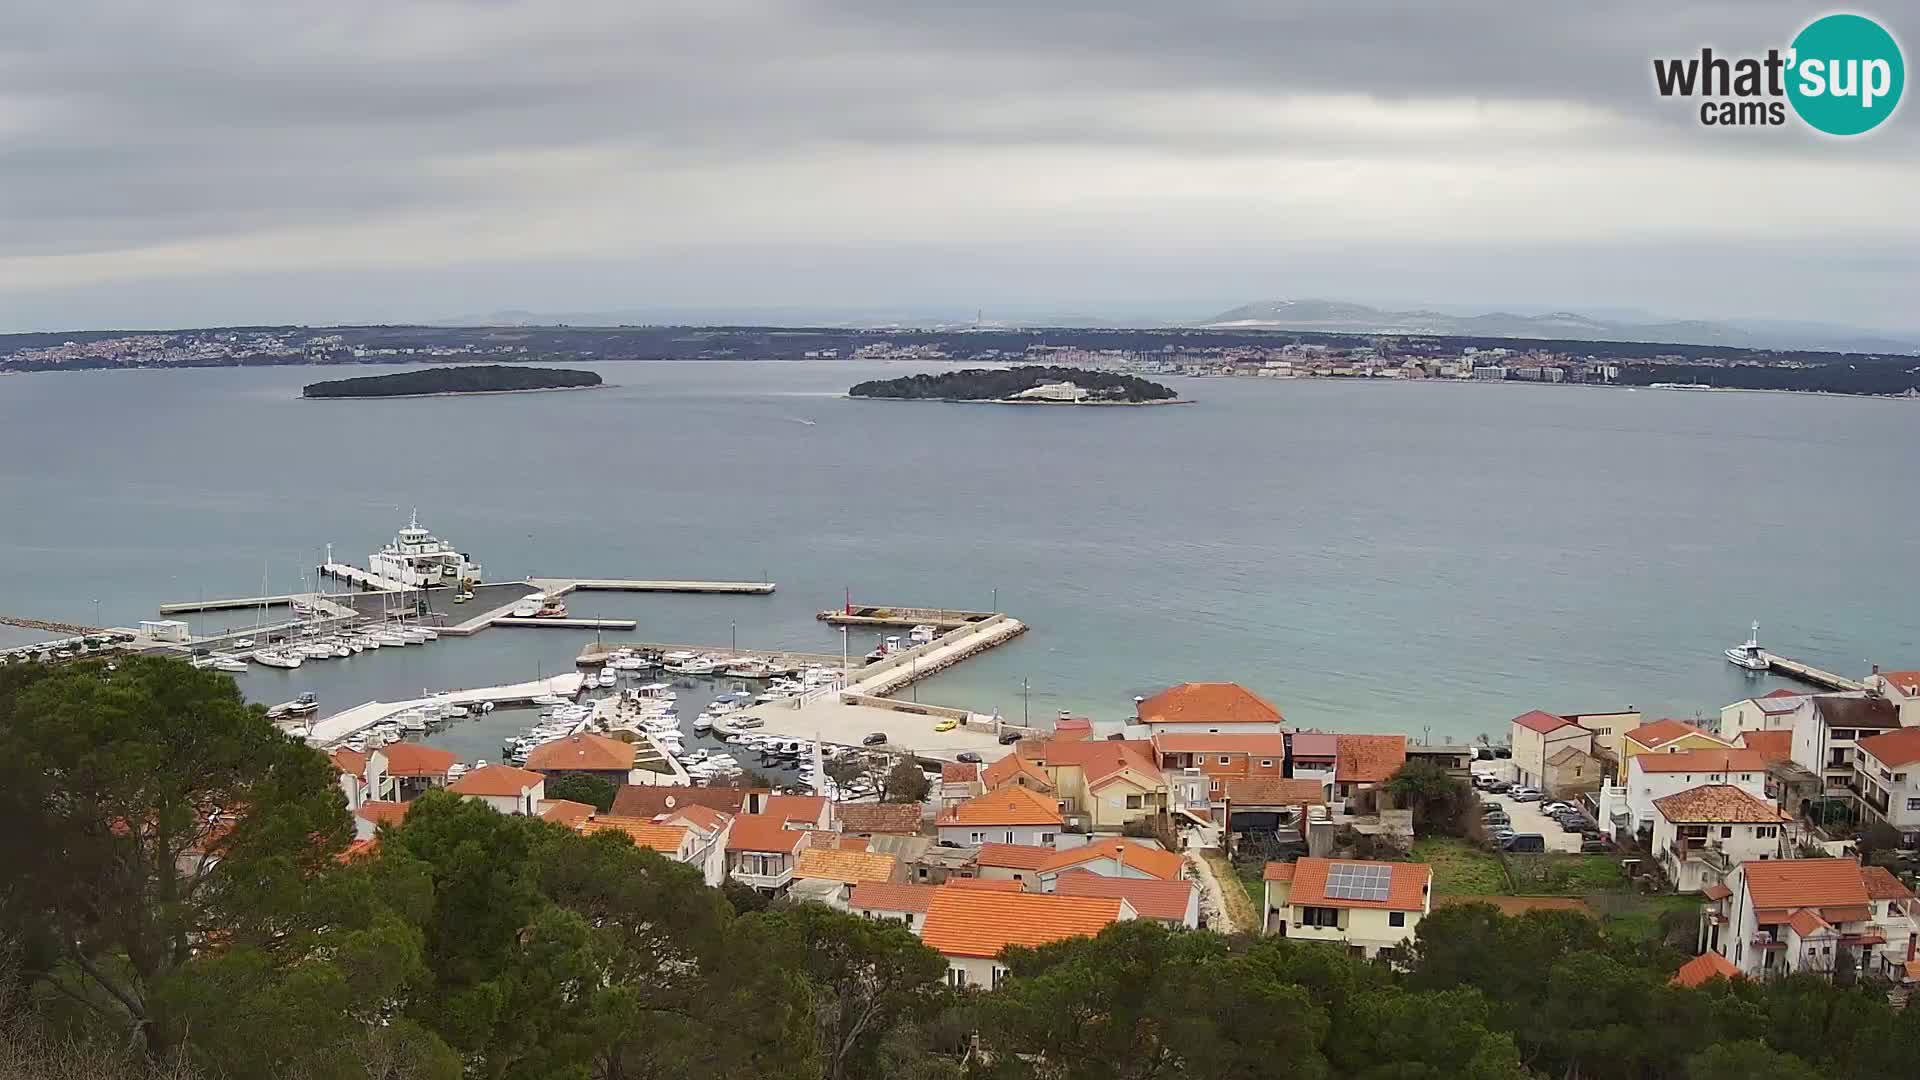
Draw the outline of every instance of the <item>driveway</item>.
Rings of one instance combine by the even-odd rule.
[[[1516,802],[1500,794],[1482,792],[1480,798],[1484,805],[1497,805],[1507,813],[1512,820],[1511,826],[1517,834],[1539,833],[1543,838],[1548,851],[1578,853],[1583,839],[1579,832],[1567,832],[1558,821],[1541,812],[1539,802]]]

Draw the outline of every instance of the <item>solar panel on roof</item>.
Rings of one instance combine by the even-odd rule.
[[[1372,901],[1383,901],[1388,898],[1391,878],[1391,868],[1382,866],[1359,866],[1342,865],[1329,868],[1324,894],[1331,898]]]

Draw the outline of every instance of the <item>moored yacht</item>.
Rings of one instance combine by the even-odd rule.
[[[1730,663],[1750,671],[1757,672],[1769,670],[1770,662],[1758,641],[1758,622],[1754,621],[1751,625],[1749,638],[1744,644],[1725,650],[1724,654]]]
[[[257,652],[254,656],[255,661],[266,666],[287,669],[297,668],[301,666],[304,658],[299,654],[281,650],[270,649]]]

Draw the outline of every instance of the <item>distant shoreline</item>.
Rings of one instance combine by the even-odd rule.
[[[312,401],[349,401],[386,400],[449,397],[507,395],[611,389],[617,384],[601,383],[585,386],[536,387],[519,389],[460,391],[447,391],[420,393],[309,396],[304,394],[298,396],[299,400]]]
[[[967,404],[989,404],[1031,406],[1104,407],[1135,407],[1194,404],[1196,400],[1179,398],[1144,401],[1063,401],[1036,399],[1002,399],[923,397],[895,397],[843,394],[843,398],[849,400],[872,401],[925,402]]]

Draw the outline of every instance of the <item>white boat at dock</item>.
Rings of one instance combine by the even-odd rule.
[[[1771,663],[1758,642],[1758,624],[1757,620],[1752,623],[1749,637],[1744,644],[1725,650],[1724,654],[1729,662],[1751,672],[1762,672],[1770,669]]]
[[[300,668],[304,658],[300,654],[278,650],[269,649],[256,652],[253,659],[257,662],[270,667],[287,669]]]

